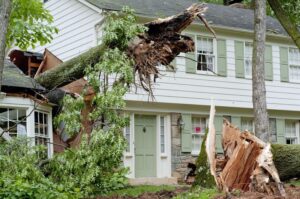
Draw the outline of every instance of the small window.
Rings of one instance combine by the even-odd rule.
[[[44,158],[49,157],[50,155],[50,146],[49,148],[50,142],[49,144],[50,140],[48,129],[48,114],[43,112],[35,111],[34,115],[35,121],[35,144],[38,145],[44,145],[46,148],[45,152],[43,154],[39,154]]]
[[[128,126],[124,128],[124,135],[127,142],[127,145],[126,152],[130,153],[131,152],[130,149],[130,139],[131,141],[130,136],[130,126]]]
[[[252,55],[253,47],[252,43],[246,42],[245,45],[244,59],[245,65],[244,63],[245,69],[245,77],[247,78],[251,78],[252,76]]]
[[[297,121],[290,120],[286,120],[285,125],[285,132],[286,144],[298,144],[299,142],[299,125]]]
[[[270,118],[269,121],[269,129],[271,138],[271,142],[274,143],[278,142],[277,141],[277,136],[276,123],[276,119],[274,118]]]
[[[165,153],[165,119],[164,117],[160,117],[160,139],[161,153]]]
[[[289,48],[289,72],[290,80],[296,82],[300,82],[300,53],[299,49],[293,48]]]
[[[27,135],[26,128],[26,111],[25,109],[15,108],[0,108],[0,127],[12,137],[21,136],[19,135],[25,136]]]
[[[254,133],[254,125],[253,118],[241,118],[241,127],[242,131],[246,130],[250,132]]]
[[[215,60],[214,43],[212,38],[198,37],[197,42],[197,63],[197,71],[215,71]]]
[[[192,120],[192,153],[197,155],[200,153],[202,141],[205,135],[206,125],[206,118],[204,117],[193,117]]]

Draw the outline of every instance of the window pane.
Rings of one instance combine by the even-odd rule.
[[[198,62],[197,66],[197,70],[202,71],[214,71],[214,67],[215,59],[213,48],[213,39],[209,38],[206,38],[198,37],[197,42],[197,62]]]
[[[269,129],[272,143],[278,142],[277,141],[277,136],[276,123],[276,119],[274,118],[270,118],[269,121]]]
[[[253,48],[252,43],[245,43],[245,57],[244,55],[245,63],[245,76],[248,77],[246,76],[251,77],[252,75],[252,52]]]
[[[250,132],[254,132],[253,129],[253,119],[251,118],[243,118],[242,117],[241,122],[242,131],[247,130]]]
[[[164,125],[165,120],[164,120],[165,118],[164,117],[160,117],[160,139],[161,149],[161,153],[165,153],[165,123]]]

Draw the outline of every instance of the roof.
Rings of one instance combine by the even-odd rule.
[[[177,14],[185,9],[194,3],[199,3],[199,0],[85,0],[88,2],[97,7],[101,9],[108,10],[121,10],[123,6],[127,5],[135,10],[138,15],[149,17],[165,17]],[[249,9],[235,8],[227,6],[212,4],[208,4],[208,9],[205,15],[205,17],[209,23],[213,26],[220,26],[232,28],[241,29],[252,31],[254,30],[254,11]],[[267,31],[271,32],[275,34],[288,35],[277,19],[267,16]]]
[[[46,89],[39,84],[32,78],[28,76],[25,75],[18,67],[8,60],[5,60],[3,74],[3,86],[19,88],[31,89],[36,90],[44,90]]]

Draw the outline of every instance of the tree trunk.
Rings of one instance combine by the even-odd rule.
[[[292,18],[289,13],[288,13],[283,9],[279,0],[268,0],[269,3],[277,18],[286,31],[290,36],[298,48],[300,49],[300,33],[298,28],[296,24]]]
[[[255,26],[254,35],[253,49],[252,70],[252,95],[254,115],[255,128],[255,132],[258,137],[265,142],[269,142],[269,122],[267,110],[266,95],[265,80],[264,75],[265,77],[264,64],[265,47],[266,27],[266,0],[255,0],[254,22]]]
[[[0,90],[1,92],[2,82],[2,77],[4,65],[5,56],[6,44],[6,38],[9,22],[10,15],[12,7],[12,0],[0,0]]]
[[[272,150],[274,162],[280,176],[281,180],[286,180],[294,178],[299,178],[300,176],[300,145],[288,145],[276,144],[272,144]]]

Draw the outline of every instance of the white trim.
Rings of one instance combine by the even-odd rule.
[[[102,9],[99,8],[90,3],[85,0],[76,0],[78,1],[86,6],[99,13],[102,13]]]

